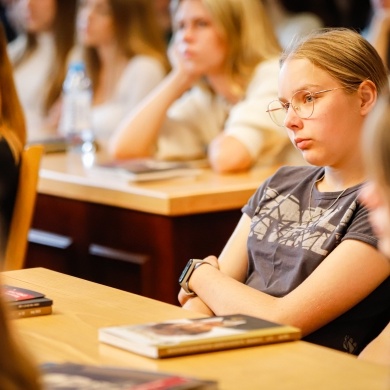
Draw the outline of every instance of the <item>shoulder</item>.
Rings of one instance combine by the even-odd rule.
[[[272,90],[272,94],[277,94],[278,80],[280,67],[278,58],[274,58],[269,60],[266,60],[258,64],[254,70],[252,78],[248,86],[247,90],[247,94],[255,93],[256,92],[260,92],[263,94],[267,92],[267,90]]]

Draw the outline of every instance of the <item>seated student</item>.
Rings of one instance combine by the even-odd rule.
[[[366,159],[366,164],[370,181],[364,188],[360,196],[361,200],[370,211],[370,220],[375,232],[379,238],[379,242],[378,246],[381,252],[390,260],[390,162],[389,158],[390,154],[390,98],[387,96],[382,98],[366,123],[363,141],[363,146]],[[360,353],[359,358],[378,363],[385,364],[390,366],[390,321],[383,332],[375,339]],[[390,300],[389,294],[386,299]]]
[[[110,149],[113,156],[120,159],[152,156],[163,159],[192,159],[208,157],[211,166],[218,172],[230,172],[248,169],[257,162],[274,162],[288,146],[288,139],[282,128],[275,125],[266,114],[266,103],[276,93],[277,83],[279,47],[261,3],[257,0],[248,0],[241,2],[230,0],[180,0],[172,2],[174,35],[170,52],[173,69],[159,86],[131,112],[111,139]]]
[[[22,109],[16,91],[12,75],[12,67],[7,55],[7,43],[4,31],[0,27],[0,114],[1,118],[0,125],[0,219],[0,232],[1,236],[0,245],[0,252],[4,253],[6,242],[7,231],[12,213],[19,170],[18,165],[20,154],[25,141],[25,127]],[[0,295],[0,344],[1,348],[0,359],[0,389],[13,390],[37,390],[41,388],[38,370],[26,355],[13,332],[11,323],[8,318],[6,307]],[[2,270],[3,255],[0,255],[0,270]]]
[[[87,66],[87,71],[92,80],[93,92],[92,126],[99,144],[104,144],[126,114],[130,110],[156,86],[164,77],[168,69],[168,61],[166,57],[166,45],[164,37],[157,23],[157,19],[151,2],[140,0],[125,1],[121,0],[80,0],[77,17],[77,35],[82,48],[82,57]]]
[[[25,32],[18,35],[16,39],[9,44],[8,49],[11,60],[14,65],[14,73],[17,90],[26,116],[27,126],[27,137],[29,141],[44,138],[51,135],[56,134],[56,129],[58,117],[58,100],[61,95],[63,81],[66,73],[68,56],[74,44],[74,31],[76,7],[76,0],[33,0],[29,1],[15,0],[19,15],[19,20]]]
[[[18,186],[20,156],[25,144],[26,138],[25,120],[15,87],[12,74],[12,66],[8,58],[7,51],[7,42],[2,28],[0,26],[0,54],[1,58],[0,77],[0,165],[1,169],[0,174],[0,245],[2,254],[6,245],[10,224],[12,217],[17,188]]]
[[[375,105],[378,93],[388,90],[387,75],[381,59],[373,47],[357,33],[347,29],[321,30],[297,42],[282,54],[279,81],[279,99],[270,103],[268,112],[275,122],[285,127],[292,142],[311,166],[283,167],[262,184],[243,209],[243,216],[219,258],[213,256],[205,257],[206,264],[197,267],[184,287],[198,295],[192,298],[181,289],[179,299],[184,308],[216,315],[238,313],[256,316],[272,321],[293,325],[301,329],[305,340],[357,355],[372,340],[389,321],[390,264],[377,249],[377,240],[368,221],[368,210],[358,201],[358,193],[366,179],[360,145],[363,122]]]
[[[376,49],[387,67],[388,70],[390,70],[390,2],[384,2],[375,0],[371,0],[372,12],[369,24],[366,29],[364,29],[362,33],[371,43]]]

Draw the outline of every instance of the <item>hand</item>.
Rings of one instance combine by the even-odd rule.
[[[209,316],[213,316],[214,314],[208,306],[198,297],[194,297],[189,299],[183,307],[184,309],[204,314]]]
[[[168,56],[172,67],[172,71],[180,75],[181,80],[185,80],[185,81],[189,88],[200,79],[203,75],[201,69],[197,66],[196,62],[190,59],[186,59],[180,51],[178,44],[173,42],[168,49]]]

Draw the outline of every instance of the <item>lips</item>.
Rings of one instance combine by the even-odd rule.
[[[308,148],[311,141],[309,140],[311,139],[297,138],[294,141],[297,148],[301,150]]]

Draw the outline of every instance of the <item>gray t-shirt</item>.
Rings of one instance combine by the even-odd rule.
[[[248,239],[248,251],[249,263],[246,284],[254,288],[276,297],[282,297],[290,292],[303,282],[339,243],[347,239],[355,239],[376,247],[377,239],[374,235],[368,220],[368,211],[357,199],[361,185],[354,186],[343,192],[319,192],[314,183],[324,175],[324,168],[304,166],[302,167],[283,167],[257,190],[243,210],[252,220],[250,233]],[[382,326],[390,320],[390,303],[378,295],[375,290],[367,299],[376,306],[368,311],[358,308],[360,304],[328,325],[309,335],[307,339],[317,343],[353,353],[358,353],[373,338],[372,334],[378,334]],[[387,297],[390,296],[390,278],[384,283]],[[370,318],[371,324],[364,324],[358,318]],[[332,327],[336,321],[337,332],[333,327],[330,333],[326,330]],[[353,312],[353,318],[343,318]],[[370,266],[368,258],[366,266]],[[344,325],[339,324],[341,318]],[[359,328],[356,333],[354,328]],[[356,308],[359,312],[355,313]]]

